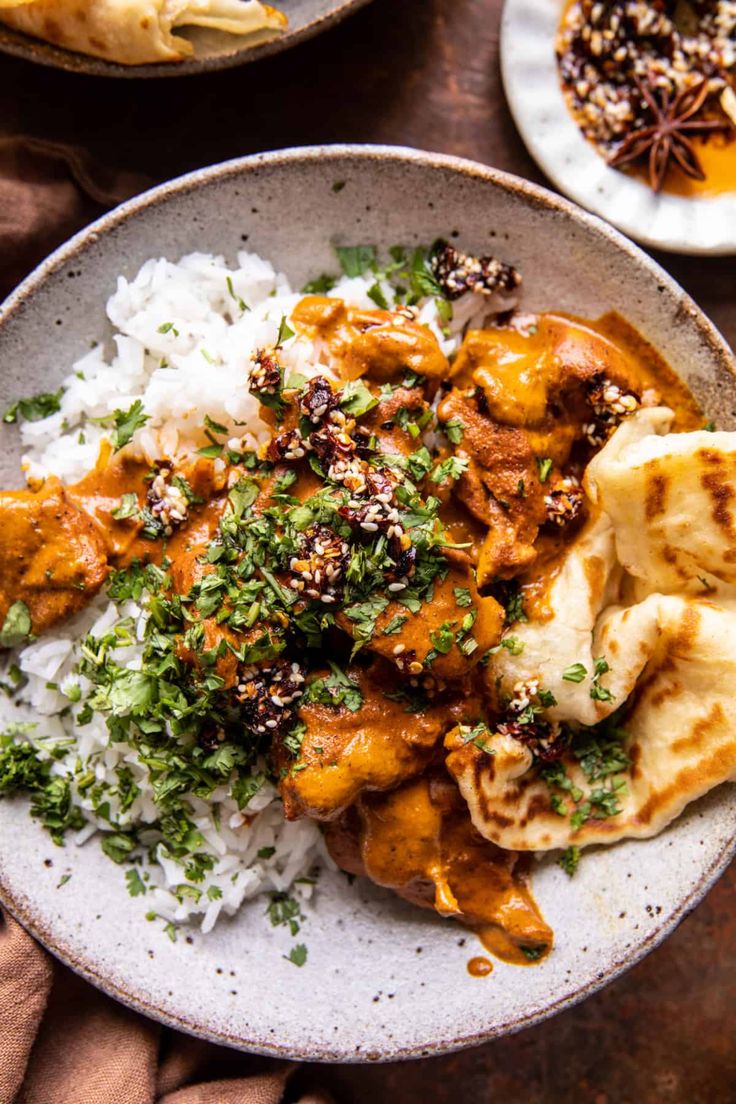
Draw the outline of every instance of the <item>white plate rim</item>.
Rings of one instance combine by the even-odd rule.
[[[501,21],[500,54],[502,80],[510,112],[529,153],[556,187],[576,202],[605,219],[647,247],[700,256],[719,256],[736,254],[736,191],[715,197],[684,197],[663,193],[655,195],[645,183],[609,167],[582,134],[569,113],[560,86],[554,48],[555,34],[565,0],[505,0]]]

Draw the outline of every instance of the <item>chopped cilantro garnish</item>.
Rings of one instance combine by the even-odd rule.
[[[132,438],[137,430],[141,428],[150,418],[143,411],[143,405],[140,399],[136,399],[127,411],[115,410],[113,415],[114,427],[112,438],[115,451],[122,449]]]
[[[285,341],[295,336],[294,331],[289,326],[285,316],[282,316],[280,323],[276,341],[276,345],[278,346],[282,345]]]
[[[6,615],[0,631],[0,646],[4,648],[12,648],[17,647],[29,640],[32,627],[30,610],[24,601],[18,600],[11,605]]]
[[[544,484],[547,480],[553,465],[553,460],[548,457],[537,457],[537,462],[540,482]]]
[[[243,313],[250,309],[249,308],[243,299],[234,292],[234,290],[231,276],[229,274],[226,279],[226,283],[229,295],[237,304],[242,314]]]
[[[610,667],[604,657],[600,657],[594,660],[594,672],[591,683],[590,690],[590,696],[593,700],[597,700],[603,702],[610,702],[614,700],[614,694],[608,689],[600,685],[599,680],[602,675],[610,671]]]
[[[571,845],[564,850],[558,860],[558,863],[568,876],[572,877],[575,873],[578,867],[580,859],[580,848],[576,845]]]
[[[587,668],[581,663],[577,662],[567,667],[562,674],[562,679],[569,682],[580,683],[587,677]]]
[[[392,617],[388,624],[384,627],[383,632],[384,635],[397,634],[408,620],[408,616],[396,614]]]
[[[283,956],[286,960],[299,967],[301,967],[306,963],[308,955],[308,950],[305,944],[298,944],[292,948],[288,955]]]
[[[38,421],[58,412],[61,407],[61,400],[65,389],[62,387],[54,392],[39,393],[34,396],[17,400],[3,413],[3,422],[10,424],[17,422],[19,418],[28,421]]]
[[[303,294],[316,295],[325,295],[334,288],[336,281],[333,277],[327,274],[322,274],[313,280],[306,283],[301,289]]]
[[[440,485],[451,479],[454,481],[460,478],[467,469],[470,461],[466,458],[452,456],[438,463],[433,470],[431,476],[432,481]]]
[[[116,509],[112,511],[112,517],[119,520],[139,517],[139,506],[137,494],[133,492],[124,493],[121,499],[120,504]]]
[[[336,247],[336,253],[344,274],[349,277],[359,277],[369,270],[375,270],[377,263],[376,249],[372,246],[359,245],[348,247]]]
[[[346,382],[341,391],[339,400],[341,409],[357,419],[378,405],[378,400],[371,392],[361,379]]]
[[[126,871],[125,877],[127,885],[127,889],[130,896],[135,897],[145,895],[147,888],[137,867],[132,867]]]
[[[443,655],[449,653],[455,643],[456,635],[449,622],[444,622],[439,628],[429,633],[430,639],[436,651]]]
[[[357,712],[363,706],[363,696],[358,685],[350,679],[346,673],[334,662],[328,660],[331,671],[331,675],[313,680],[309,685],[304,700],[328,705],[337,708],[344,705],[350,712]]]
[[[389,310],[389,304],[379,282],[377,280],[368,290],[366,294],[380,309]]]
[[[496,654],[502,649],[507,650],[511,655],[516,656],[521,655],[524,650],[525,645],[524,641],[513,635],[509,635],[502,638],[500,642],[489,650],[491,655]],[[542,695],[546,692],[542,690]]]
[[[464,436],[465,428],[463,423],[458,417],[454,417],[444,423],[443,428],[445,433],[452,444],[459,444],[462,440]]]
[[[299,902],[284,891],[273,893],[266,911],[272,926],[288,926],[292,937],[300,931],[300,923],[303,919]]]

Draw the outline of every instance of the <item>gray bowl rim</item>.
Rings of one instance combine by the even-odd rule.
[[[0,306],[0,329],[58,269],[83,251],[86,246],[139,212],[217,179],[246,174],[262,167],[355,158],[356,162],[376,161],[424,165],[428,169],[448,170],[511,191],[534,206],[563,214],[621,250],[659,282],[687,315],[715,356],[731,374],[736,375],[736,360],[722,335],[676,281],[637,245],[596,216],[543,187],[506,172],[467,159],[401,146],[346,144],[289,148],[235,159],[190,172],[159,185],[131,199],[88,225],[49,255],[22,282]],[[514,1021],[492,1029],[402,1049],[374,1058],[362,1055],[357,1061],[374,1063],[433,1057],[474,1046],[528,1028],[580,1003],[623,974],[654,950],[702,900],[736,855],[736,837],[704,871],[694,889],[682,899],[678,907],[650,936],[631,948],[599,976],[575,992],[518,1017]],[[94,986],[126,1006],[166,1026],[220,1045],[278,1058],[356,1064],[356,1057],[335,1054],[326,1047],[323,1052],[286,1050],[275,1043],[253,1043],[226,1032],[208,1030],[187,1017],[162,1012],[154,1004],[116,984],[55,939],[43,920],[31,914],[0,880],[0,904],[55,957]]]
[[[311,20],[303,27],[285,32],[255,46],[244,45],[230,53],[199,58],[194,57],[178,62],[128,66],[87,55],[30,36],[0,24],[0,51],[32,63],[78,75],[124,79],[183,77],[224,70],[253,62],[282,52],[321,33],[371,1],[369,0],[338,0],[333,10]]]

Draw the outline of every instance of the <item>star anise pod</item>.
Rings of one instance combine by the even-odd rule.
[[[666,89],[662,94],[661,104],[655,97],[655,85],[643,83],[638,77],[633,76],[640,94],[653,119],[650,125],[637,129],[628,135],[608,162],[614,168],[648,157],[649,182],[655,193],[661,192],[669,168],[674,164],[691,179],[704,180],[705,176],[694,146],[688,135],[698,135],[731,129],[730,123],[696,118],[709,96],[708,79],[680,92],[673,100]]]

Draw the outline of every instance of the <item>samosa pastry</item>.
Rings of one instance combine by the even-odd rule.
[[[124,65],[133,65],[180,60],[191,55],[195,49],[187,39],[173,33],[177,27],[200,26],[239,36],[248,35],[267,30],[282,30],[287,23],[285,16],[272,7],[254,0],[20,0],[0,0],[0,21],[19,31],[62,47]]]

